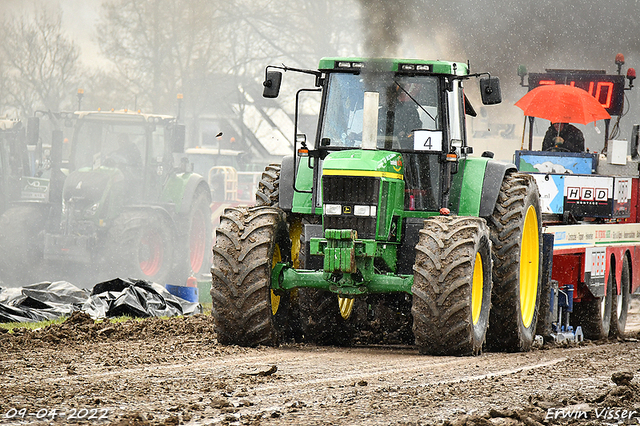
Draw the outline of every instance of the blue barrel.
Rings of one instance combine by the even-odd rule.
[[[199,298],[198,288],[196,287],[178,286],[174,285],[166,284],[166,290],[173,295],[181,298],[190,302],[197,303]]]

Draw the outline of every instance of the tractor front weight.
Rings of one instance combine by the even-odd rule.
[[[381,274],[376,272],[373,259],[380,258],[388,264],[395,264],[396,258],[396,245],[383,243],[368,239],[361,240],[357,239],[357,231],[349,229],[326,229],[324,238],[310,238],[310,255],[322,255],[324,260],[322,271],[304,270],[293,269],[290,264],[282,263],[276,264],[272,271],[272,290],[290,290],[296,288],[317,288],[327,290],[342,296],[353,296],[377,293],[400,292],[411,294],[411,288],[413,284],[413,275]]]

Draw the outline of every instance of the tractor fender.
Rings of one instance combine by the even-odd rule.
[[[479,212],[479,217],[487,217],[492,214],[500,191],[503,179],[506,173],[510,171],[517,171],[515,164],[492,160],[488,160],[486,166],[482,188]]]
[[[285,156],[282,160],[281,165],[279,189],[279,207],[285,211],[292,211],[294,192],[294,166],[295,162],[293,156]]]
[[[198,189],[202,189],[206,193],[208,197],[209,205],[211,202],[211,192],[209,187],[204,178],[199,175],[195,174],[191,174],[189,177],[184,189],[184,191],[178,212],[179,215],[186,215],[190,211],[191,207],[195,194]]]
[[[171,227],[171,231],[176,237],[176,227],[175,220],[167,209],[162,206],[156,205],[129,205],[124,208],[125,211],[134,211],[154,213],[163,216],[167,220]]]
[[[194,173],[183,173],[171,177],[163,189],[162,200],[172,202],[176,205],[175,213],[179,216],[187,215],[190,210],[196,191],[201,188],[207,195],[210,203],[211,192],[208,185],[202,176]]]

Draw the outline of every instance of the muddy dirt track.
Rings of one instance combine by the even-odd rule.
[[[274,348],[223,347],[216,342],[210,317],[199,315],[190,318],[152,319],[115,324],[95,323],[83,314],[75,314],[64,323],[33,332],[0,333],[0,424],[91,424],[152,425],[166,424],[313,425],[473,425],[618,424],[623,416],[628,424],[640,424],[640,377],[632,379],[640,366],[640,316],[637,307],[630,317],[628,338],[610,342],[588,342],[569,348],[547,347],[523,354],[487,353],[477,357],[421,357],[413,347],[377,346],[347,348],[319,347],[295,344]]]

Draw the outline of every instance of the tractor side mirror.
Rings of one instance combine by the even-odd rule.
[[[183,153],[184,151],[186,135],[186,130],[185,125],[181,124],[177,124],[173,127],[172,134],[172,153]]]
[[[264,86],[263,93],[263,97],[268,98],[274,98],[278,97],[281,84],[282,77],[282,73],[279,71],[266,71],[266,78],[262,85]]]
[[[482,101],[484,105],[492,105],[501,103],[502,99],[501,96],[500,83],[498,77],[490,77],[481,79],[480,80],[480,88]]]

